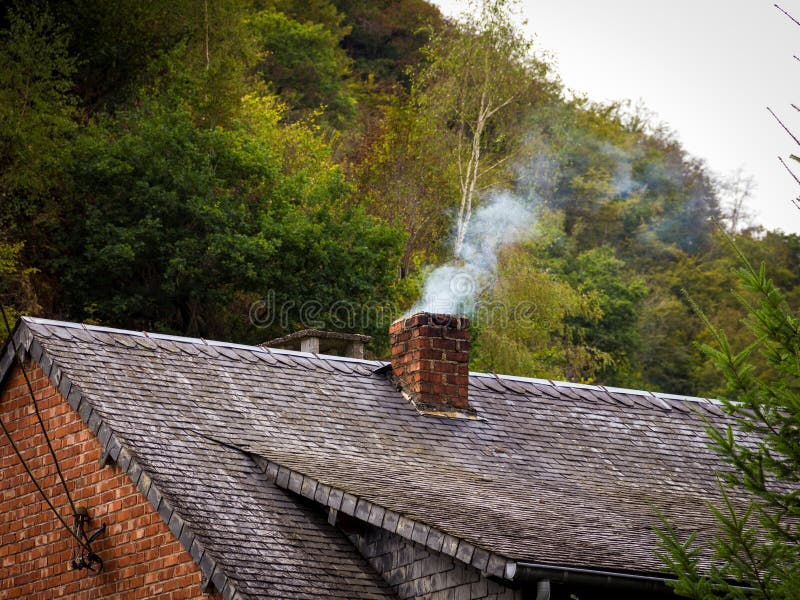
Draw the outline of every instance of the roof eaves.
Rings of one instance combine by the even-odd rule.
[[[103,447],[100,462],[104,465],[113,461],[123,470],[164,521],[168,528],[190,554],[201,570],[203,578],[202,588],[204,592],[211,582],[225,600],[231,600],[242,597],[216,560],[206,550],[203,544],[160,490],[123,442],[104,421],[101,415],[83,395],[79,387],[74,385],[36,339],[28,324],[33,323],[43,325],[65,325],[59,322],[23,317],[12,334],[19,350],[23,354],[22,358],[28,357],[39,364],[45,375],[77,413]],[[0,359],[0,382],[15,363],[13,344],[7,343]],[[121,331],[103,328],[107,331]]]
[[[467,541],[400,514],[365,498],[350,493],[340,488],[325,484],[314,478],[262,456],[251,454],[268,479],[279,487],[293,492],[329,508],[361,520],[411,541],[422,545],[434,551],[448,555],[489,575],[510,580],[514,578],[517,567],[516,561],[477,546]]]

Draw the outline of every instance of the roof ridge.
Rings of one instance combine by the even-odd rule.
[[[258,345],[252,345],[193,337],[168,334],[138,330],[121,329],[98,325],[56,320],[22,315],[21,320],[29,324],[62,327],[70,329],[79,329],[91,332],[109,333],[176,342],[207,346],[214,346],[263,353],[294,356],[307,359],[330,360],[359,363],[375,368],[382,366],[383,361],[314,353],[274,348]]]
[[[522,383],[529,383],[559,387],[576,388],[611,393],[619,393],[677,401],[701,403],[708,403],[718,405],[722,404],[719,400],[714,398],[665,393],[646,390],[608,386],[597,384],[587,384],[555,380],[503,374],[470,371],[470,377],[484,377],[492,379],[505,380]]]
[[[56,320],[22,315],[21,320],[28,323],[46,325],[104,333],[111,333],[191,344],[222,347],[264,353],[292,356],[301,358],[356,363],[378,368],[388,365],[388,361],[363,359],[266,347],[261,345],[252,345],[159,333],[115,328],[98,325]],[[512,375],[470,371],[470,377],[483,377],[500,380],[570,388],[584,389],[609,393],[619,393],[684,402],[722,404],[719,400],[713,398],[689,396],[644,390],[572,382]]]

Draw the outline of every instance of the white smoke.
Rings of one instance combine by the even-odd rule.
[[[633,161],[642,153],[628,151],[605,142],[601,145],[602,152],[617,163],[611,180],[612,192],[615,196],[622,197],[626,197],[637,192],[643,191],[646,186],[642,182],[634,180],[633,171]]]
[[[473,213],[461,249],[453,260],[432,270],[425,279],[422,297],[407,314],[422,311],[436,313],[473,315],[480,294],[495,282],[498,253],[503,247],[534,235],[535,207],[540,207],[540,198],[552,196],[563,168],[550,152],[534,153],[527,162],[516,166],[517,194],[506,191],[495,192]],[[645,191],[649,187],[651,177],[657,180],[658,173],[634,173],[633,166],[640,154],[639,150],[627,150],[599,140],[595,144],[606,159],[604,163],[611,168],[609,198],[622,198]],[[656,168],[665,169],[659,162]]]
[[[536,216],[531,208],[507,192],[500,192],[492,195],[486,203],[473,212],[461,250],[452,262],[438,267],[429,273],[425,281],[421,300],[410,310],[409,314],[421,311],[450,314],[471,314],[480,291],[490,284],[494,278],[499,250],[504,246],[515,242],[529,235]]]

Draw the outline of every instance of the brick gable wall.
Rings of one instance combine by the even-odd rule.
[[[200,593],[201,571],[151,505],[119,466],[100,466],[101,445],[76,413],[47,379],[38,365],[26,365],[44,422],[75,505],[87,508],[92,519],[86,530],[94,530],[104,522],[108,529],[92,546],[105,564],[101,574],[71,570],[70,565],[76,543],[50,510],[24,470],[4,434],[0,431],[0,600],[18,599],[39,600],[58,598],[103,600],[108,599],[128,600],[139,599],[175,600],[219,598]],[[7,377],[0,394],[0,416],[42,487],[67,523],[72,524],[73,520],[67,499],[59,482],[21,372],[16,366]]]

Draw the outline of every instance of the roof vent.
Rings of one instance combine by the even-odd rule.
[[[305,329],[280,338],[276,338],[261,344],[261,346],[289,350],[297,350],[310,353],[334,355],[360,359],[364,358],[365,345],[370,342],[371,337],[366,335],[324,331],[315,329]]]
[[[473,416],[475,411],[468,402],[469,368],[469,321],[466,317],[443,314],[420,312],[394,322],[390,327],[391,362],[392,374],[402,390],[407,394],[421,412],[454,416]]]

